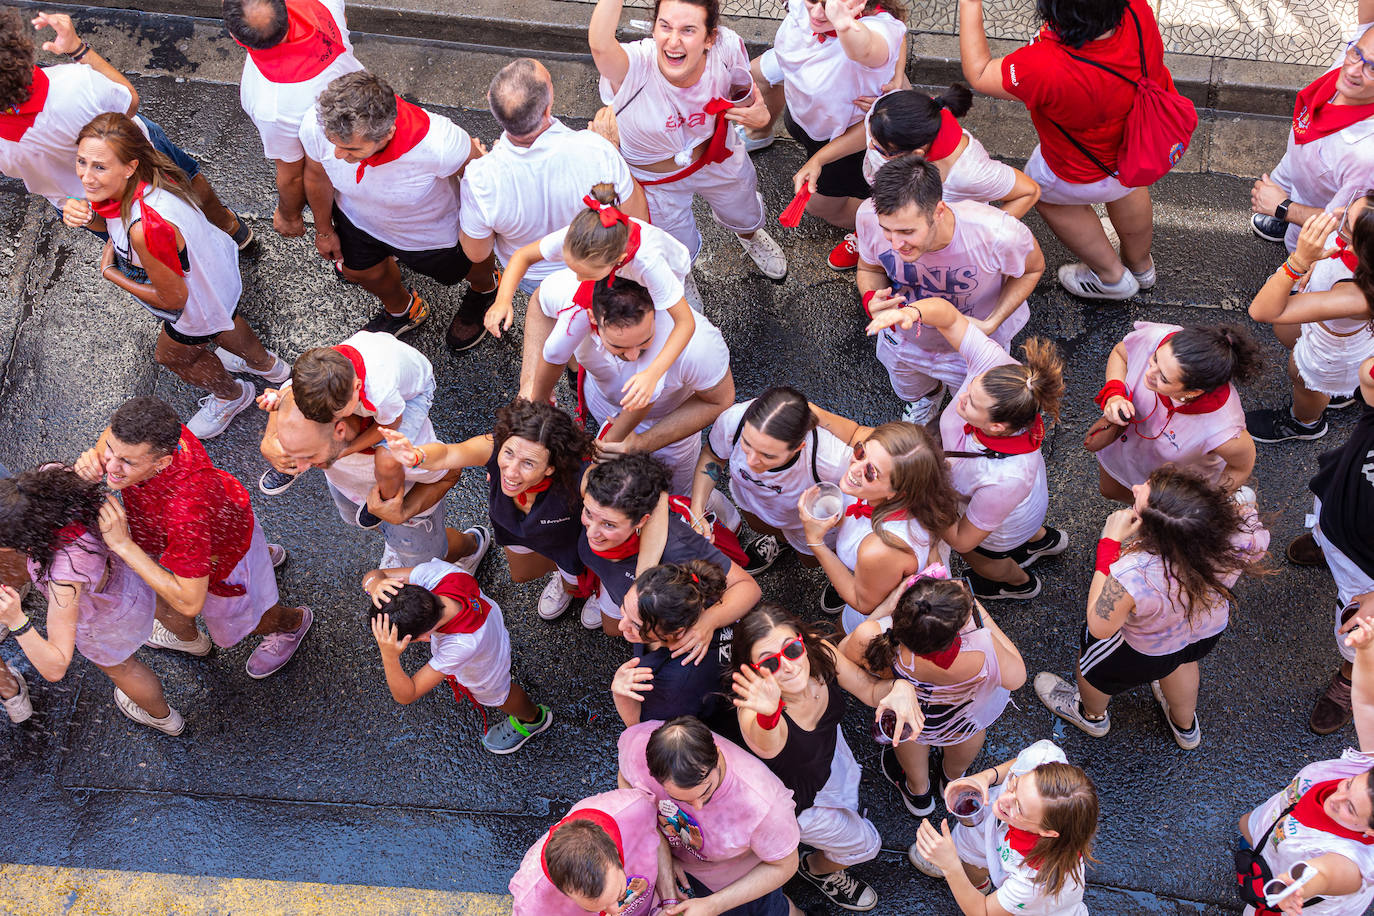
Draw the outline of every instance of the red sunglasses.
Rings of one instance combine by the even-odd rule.
[[[796,661],[802,658],[806,652],[805,645],[801,637],[795,637],[783,645],[780,651],[763,657],[751,665],[756,670],[766,671],[771,674],[778,674],[784,658],[790,661]]]
[[[874,464],[870,461],[866,461],[866,453],[863,442],[854,443],[853,450],[854,458],[858,461],[864,461],[863,472],[864,479],[869,483],[874,483],[878,480],[880,473]]]

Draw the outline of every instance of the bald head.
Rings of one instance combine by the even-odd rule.
[[[278,45],[286,38],[289,25],[285,0],[223,0],[223,10],[226,27],[234,39],[251,49],[264,50]]]
[[[506,133],[514,138],[525,138],[536,134],[549,125],[553,95],[553,88],[550,74],[542,64],[532,58],[520,58],[502,68],[491,82],[488,94],[489,107],[494,117]]]

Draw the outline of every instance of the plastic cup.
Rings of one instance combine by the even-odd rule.
[[[837,485],[827,482],[821,482],[803,503],[803,507],[809,516],[819,521],[831,519],[839,516],[843,508],[843,493]]]
[[[946,800],[947,809],[964,827],[974,827],[982,822],[986,814],[985,808],[981,792],[973,786],[964,785],[952,787]]]
[[[736,107],[748,107],[753,104],[755,98],[754,85],[750,69],[739,67],[732,67],[729,74],[730,82],[727,99]]]
[[[880,719],[874,722],[871,728],[872,737],[878,744],[887,745],[892,745],[897,720],[894,712],[887,710]],[[905,742],[911,740],[914,736],[911,726],[907,724],[900,739]]]

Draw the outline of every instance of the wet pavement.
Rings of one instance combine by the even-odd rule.
[[[281,578],[284,599],[314,606],[315,628],[290,666],[263,682],[246,677],[247,644],[200,659],[142,649],[188,722],[181,738],[167,738],[127,721],[113,706],[110,684],[81,659],[59,684],[44,684],[11,641],[0,652],[29,678],[36,715],[20,727],[0,726],[0,778],[10,802],[0,808],[0,862],[500,893],[527,846],[578,798],[614,787],[618,722],[607,686],[629,648],[579,625],[575,611],[549,625],[533,614],[540,585],[514,586],[494,551],[479,577],[507,614],[518,680],[555,710],[555,727],[514,757],[496,758],[481,750],[479,718],[442,690],[408,708],[394,705],[386,688],[357,582],[379,560],[381,537],[346,527],[335,514],[318,473],[280,497],[253,496],[264,529],[292,552]],[[1337,756],[1354,732],[1319,738],[1306,731],[1306,716],[1335,663],[1329,628],[1334,588],[1325,571],[1288,568],[1280,550],[1301,528],[1317,453],[1344,440],[1354,416],[1340,414],[1324,442],[1263,447],[1254,483],[1279,549],[1275,576],[1241,582],[1233,624],[1203,667],[1202,748],[1179,751],[1148,691],[1137,691],[1114,701],[1112,734],[1094,740],[1052,718],[1027,685],[989,733],[983,762],[1001,761],[1038,738],[1053,737],[1092,775],[1102,796],[1101,832],[1087,900],[1097,914],[1231,913],[1230,843],[1238,816],[1312,760]],[[1279,249],[1252,238],[1246,226],[1247,182],[1222,176],[1170,176],[1157,188],[1157,289],[1125,305],[1079,302],[1046,280],[1033,296],[1029,332],[1054,338],[1068,361],[1069,399],[1045,446],[1051,482],[1051,522],[1071,533],[1070,551],[1039,566],[1046,587],[1038,600],[989,606],[1035,671],[1072,672],[1097,533],[1111,506],[1096,494],[1094,461],[1080,448],[1107,353],[1136,320],[1249,323],[1243,307],[1279,258]],[[98,243],[63,227],[47,204],[0,180],[0,354],[6,359],[0,415],[0,461],[12,469],[73,458],[96,437],[111,409],[133,394],[157,393],[189,417],[196,393],[150,363],[155,327],[139,308],[97,278]],[[792,260],[786,282],[769,282],[703,211],[698,218],[707,243],[696,269],[708,315],[726,334],[741,398],[787,381],[827,408],[871,424],[894,418],[901,409],[863,331],[851,276],[830,272],[823,258],[840,233],[808,219],[799,230],[772,229]],[[260,242],[243,261],[243,313],[270,346],[287,358],[348,336],[375,307],[365,292],[336,282],[307,239],[283,240],[271,233],[272,178],[232,86],[157,78],[137,81],[146,111],[201,159],[213,184],[259,233]],[[514,393],[520,350],[518,333],[454,358],[441,342],[456,296],[419,280],[438,316],[411,338],[433,361],[440,385],[432,417],[445,442],[489,431],[493,411]],[[876,772],[877,754],[858,711],[851,713],[849,740],[865,770],[861,801],[883,833],[886,853],[853,872],[878,887],[879,913],[947,914],[955,907],[943,884],[916,873],[903,856],[917,826]],[[256,449],[265,418],[250,412],[206,446],[216,462],[251,485],[263,469]],[[788,558],[759,580],[765,595],[815,618],[822,577]],[[799,150],[781,143],[756,157],[770,214],[786,206]],[[1279,406],[1287,397],[1281,350],[1266,329],[1251,326],[1271,357],[1262,381],[1243,390],[1246,406]],[[447,501],[450,520],[471,525],[485,516],[485,484],[471,471]],[[498,132],[485,112],[445,110],[489,143]],[[823,908],[821,899],[799,880],[788,887],[802,907]],[[1067,258],[1032,216],[1052,269]]]

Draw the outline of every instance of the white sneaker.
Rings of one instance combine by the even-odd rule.
[[[733,127],[747,153],[753,153],[771,146],[775,139],[775,134],[770,132],[767,136],[760,138],[751,138],[746,129],[737,122]]]
[[[1180,730],[1174,723],[1170,715],[1169,705],[1158,680],[1150,681],[1151,692],[1165,715],[1166,723],[1179,747],[1186,750],[1191,750],[1199,747],[1201,739],[1200,721],[1195,712],[1193,727],[1186,731]]]
[[[926,425],[942,403],[946,390],[944,383],[940,383],[932,392],[915,401],[909,402],[902,415],[902,421],[916,425]]]
[[[1153,258],[1149,267],[1143,271],[1130,271],[1136,280],[1139,287],[1140,291],[1147,291],[1153,288],[1156,284],[1157,278]]]
[[[587,599],[581,611],[581,625],[590,630],[602,630],[602,617],[599,602],[595,596]]]
[[[14,697],[0,700],[12,722],[17,724],[26,720],[32,716],[33,711],[28,686],[22,675],[11,666],[5,663],[8,672],[18,685],[19,691]]]
[[[697,283],[693,274],[690,271],[684,279],[684,296],[690,307],[698,312],[703,310],[703,303]]]
[[[493,540],[492,532],[484,526],[475,526],[464,530],[463,534],[471,534],[477,541],[477,547],[474,552],[457,560],[455,564],[470,574],[476,577],[476,572],[487,552]]]
[[[913,842],[908,848],[908,858],[912,865],[925,875],[936,878],[943,878],[944,874],[941,868],[928,860],[919,852],[918,845]]]
[[[201,408],[186,424],[188,429],[199,439],[203,440],[215,437],[222,433],[237,415],[254,403],[256,391],[251,383],[239,380],[241,394],[236,400],[223,400],[211,394],[200,400]]]
[[[762,228],[753,233],[752,239],[735,235],[740,245],[765,275],[771,279],[780,280],[786,276],[788,267],[786,255],[776,241]]]
[[[1140,290],[1140,284],[1130,270],[1124,270],[1121,278],[1115,283],[1109,284],[1102,280],[1093,270],[1083,263],[1076,263],[1061,266],[1058,270],[1058,279],[1061,286],[1074,295],[1090,299],[1124,300],[1135,296]]]
[[[221,346],[214,351],[216,356],[224,366],[227,371],[232,374],[248,374],[260,377],[274,384],[281,384],[287,381],[291,376],[291,366],[272,351],[267,351],[274,361],[272,367],[265,371],[258,371],[248,366],[246,360]]]
[[[288,561],[288,552],[281,544],[269,543],[267,546],[271,562],[274,569],[279,569]]]
[[[115,706],[129,719],[162,732],[170,736],[180,735],[184,729],[185,723],[181,714],[176,709],[169,707],[169,715],[160,719],[154,717],[139,706],[118,688],[114,689]]]
[[[154,620],[152,631],[143,644],[148,647],[166,649],[183,652],[194,656],[201,657],[208,655],[211,650],[211,641],[208,635],[198,629],[196,638],[192,640],[182,640],[165,627],[160,621]]]
[[[1254,490],[1248,486],[1242,486],[1234,492],[1232,498],[1240,506],[1257,506],[1257,498]]]
[[[538,616],[544,620],[551,621],[556,619],[566,612],[572,601],[572,596],[566,591],[561,575],[555,571],[541,593],[537,608]],[[598,613],[598,627],[600,622]]]

